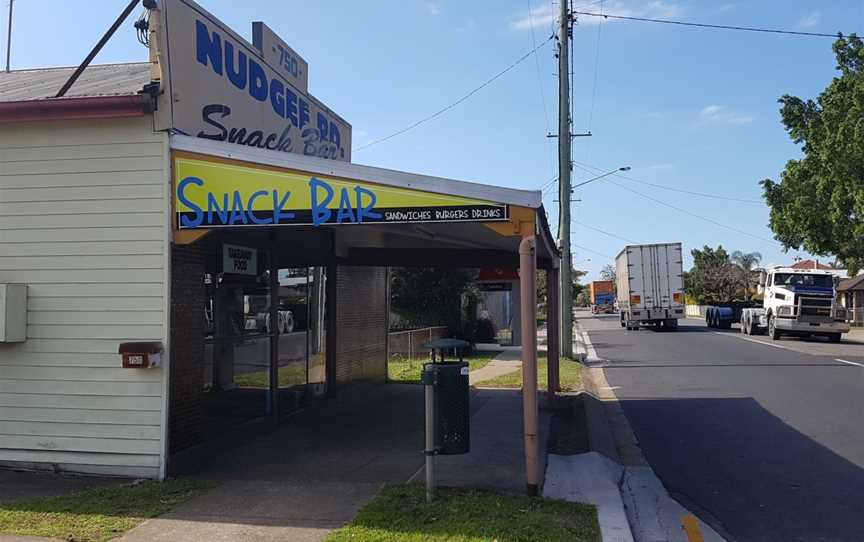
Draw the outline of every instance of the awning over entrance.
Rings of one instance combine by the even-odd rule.
[[[269,249],[271,289],[278,290],[278,268],[305,265],[339,266],[504,268],[518,270],[521,310],[524,434],[528,492],[536,494],[539,484],[538,445],[536,268],[547,269],[548,299],[547,307],[549,392],[558,390],[558,316],[557,281],[559,256],[547,224],[540,191],[525,191],[378,168],[180,135],[171,135],[173,196],[172,204],[173,240],[177,245],[218,243]],[[272,341],[271,356],[278,360],[278,340]],[[334,341],[339,329],[330,328],[327,341]],[[271,321],[277,320],[276,307],[271,306]],[[261,141],[261,145],[273,149],[273,142]],[[327,303],[336,303],[334,290]]]
[[[197,239],[213,229],[228,228],[251,235],[264,235],[263,230],[276,230],[277,237],[292,229],[331,231],[336,256],[358,265],[403,266],[518,267],[518,248],[522,235],[534,232],[537,237],[537,259],[539,268],[557,267],[558,255],[546,220],[539,191],[527,191],[403,172],[268,150],[250,148],[174,134],[171,139],[175,189],[174,225],[176,242],[183,244]]]

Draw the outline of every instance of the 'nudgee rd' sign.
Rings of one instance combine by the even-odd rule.
[[[351,125],[297,85],[305,86],[307,65],[293,51],[277,56],[270,50],[265,54],[247,42],[191,0],[161,0],[159,9],[158,39],[151,42],[151,47],[158,47],[157,56],[162,72],[164,92],[160,97],[157,118],[160,129],[172,128],[187,135],[267,149],[350,162]],[[265,42],[271,49],[280,44],[265,26]],[[276,57],[282,59],[279,66],[270,65]]]

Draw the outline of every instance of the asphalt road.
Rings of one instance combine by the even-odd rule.
[[[619,326],[617,318],[580,315],[579,326],[588,333],[598,356],[604,359],[606,378],[620,400],[643,453],[672,496],[733,541],[864,541],[864,342],[832,344],[819,340],[803,341],[791,338],[776,342],[764,337],[747,337],[737,331],[709,330],[701,320],[685,320],[677,333],[650,330],[626,331]]]

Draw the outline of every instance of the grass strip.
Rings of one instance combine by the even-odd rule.
[[[561,358],[559,364],[560,385],[561,391],[582,391],[581,364],[572,360],[565,358]],[[521,369],[492,379],[476,382],[475,385],[479,387],[502,388],[510,388],[521,389],[522,385],[522,370]],[[544,356],[537,359],[538,369],[538,389],[546,389],[548,380],[548,371],[547,358]]]
[[[365,506],[351,523],[330,534],[325,542],[586,542],[599,542],[601,538],[595,507],[591,505],[466,489],[439,489],[438,497],[432,504],[425,504],[425,489],[420,484],[385,487],[370,503]]]
[[[163,482],[151,481],[138,484],[86,490],[66,495],[0,503],[0,533],[18,535],[50,537],[75,542],[104,542],[116,537],[138,525],[147,519],[166,513],[176,506],[213,487],[214,483],[194,480],[167,480]]]
[[[400,383],[420,383],[420,376],[424,364],[431,362],[428,356],[410,358],[399,355],[392,355],[388,361],[388,381]],[[486,352],[479,352],[474,354],[464,356],[463,360],[469,363],[469,370],[474,371],[486,366],[498,353]],[[450,357],[447,361],[454,361],[454,358]]]
[[[306,366],[305,362],[294,362],[279,366],[278,371],[278,387],[288,387],[296,385],[302,385],[306,383]],[[235,384],[242,388],[250,388],[269,389],[269,370],[265,369],[260,371],[235,375],[234,380]]]

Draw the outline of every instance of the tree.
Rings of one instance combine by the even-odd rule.
[[[864,182],[864,43],[854,34],[847,38],[840,36],[832,45],[839,73],[819,96],[816,102],[789,95],[780,98],[782,122],[793,141],[802,147],[804,157],[788,161],[778,183],[768,179],[761,181],[765,198],[770,208],[770,227],[785,248],[802,248],[816,255],[836,254],[853,276],[864,264]]]
[[[538,311],[541,315],[544,312],[547,305],[547,272],[537,272],[537,289]],[[573,303],[576,304],[579,295],[587,287],[579,282],[581,278],[585,276],[588,272],[573,268],[571,272]]]
[[[740,268],[744,290],[744,295],[746,299],[751,299],[750,288],[754,272],[758,269],[758,266],[762,259],[761,253],[757,252],[742,253],[739,249],[732,253],[730,260]]]
[[[576,300],[574,305],[580,307],[587,307],[590,303],[589,296],[587,292],[583,290],[576,296]]]
[[[616,270],[614,266],[610,264],[606,264],[602,269],[599,274],[602,280],[609,280],[613,282],[613,289],[616,284]]]
[[[690,252],[694,260],[693,268],[684,276],[685,282],[685,291],[699,304],[717,304],[729,302],[735,299],[740,283],[740,269],[732,263],[728,254],[721,245],[714,249],[706,245],[702,250],[694,249]]]
[[[586,275],[587,271],[578,270],[574,268],[571,274],[572,280],[572,285],[573,303],[577,305],[578,299],[580,294],[587,292],[587,285],[581,284],[580,279]]]
[[[477,298],[476,282],[477,274],[476,270],[425,268],[393,268],[391,274],[391,306],[410,326],[425,326],[446,325],[452,333],[461,333],[463,329],[463,299],[467,296],[469,302]]]

